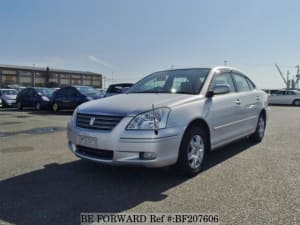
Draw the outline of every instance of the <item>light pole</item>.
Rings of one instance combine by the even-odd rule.
[[[33,87],[35,87],[35,74],[36,76],[35,71],[35,64],[33,64]]]

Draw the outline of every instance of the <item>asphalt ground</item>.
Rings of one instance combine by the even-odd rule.
[[[270,108],[270,117],[267,127],[266,135],[262,143],[254,145],[247,138],[229,145],[211,153],[207,159],[204,167],[204,171],[195,177],[189,179],[177,174],[173,169],[156,169],[115,167],[105,166],[81,160],[72,155],[67,146],[66,133],[66,125],[71,116],[69,112],[54,114],[49,112],[19,111],[12,109],[0,109],[0,224],[34,225],[61,224],[79,224],[80,212],[184,213],[209,213],[219,215],[221,224],[247,224],[251,225],[262,224],[282,224],[287,225],[300,224],[300,108],[275,106]]]

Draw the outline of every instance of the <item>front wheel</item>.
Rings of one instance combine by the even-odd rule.
[[[53,112],[58,112],[59,111],[59,107],[57,103],[55,101],[52,105],[52,108]]]
[[[255,132],[255,133],[250,136],[250,139],[255,142],[261,142],[264,136],[265,132],[266,124],[266,120],[265,116],[261,113],[258,120],[257,126]]]
[[[183,172],[188,175],[195,175],[201,171],[203,164],[204,159],[209,145],[207,132],[203,128],[196,126],[191,126],[185,133],[180,147],[178,160],[177,165],[178,168]]]

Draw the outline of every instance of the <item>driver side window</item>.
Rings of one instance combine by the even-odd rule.
[[[223,74],[219,74],[215,76],[213,80],[211,85],[211,89],[213,90],[215,86],[220,85],[228,85],[228,86],[230,90],[230,92],[235,92],[234,84],[231,76],[229,73],[221,73]]]

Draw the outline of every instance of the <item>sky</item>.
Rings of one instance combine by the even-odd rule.
[[[260,88],[279,88],[285,86],[273,63],[278,63],[284,73],[289,70],[292,76],[296,74],[296,65],[300,63],[299,55],[300,51],[300,1],[253,0],[247,1],[231,0],[94,0],[0,0],[0,64],[48,66],[54,68],[80,70],[102,73],[105,77],[106,86],[112,82],[134,82],[155,71],[173,68],[198,67],[208,67],[224,65],[224,60],[228,60],[227,65],[235,67],[247,74]]]

